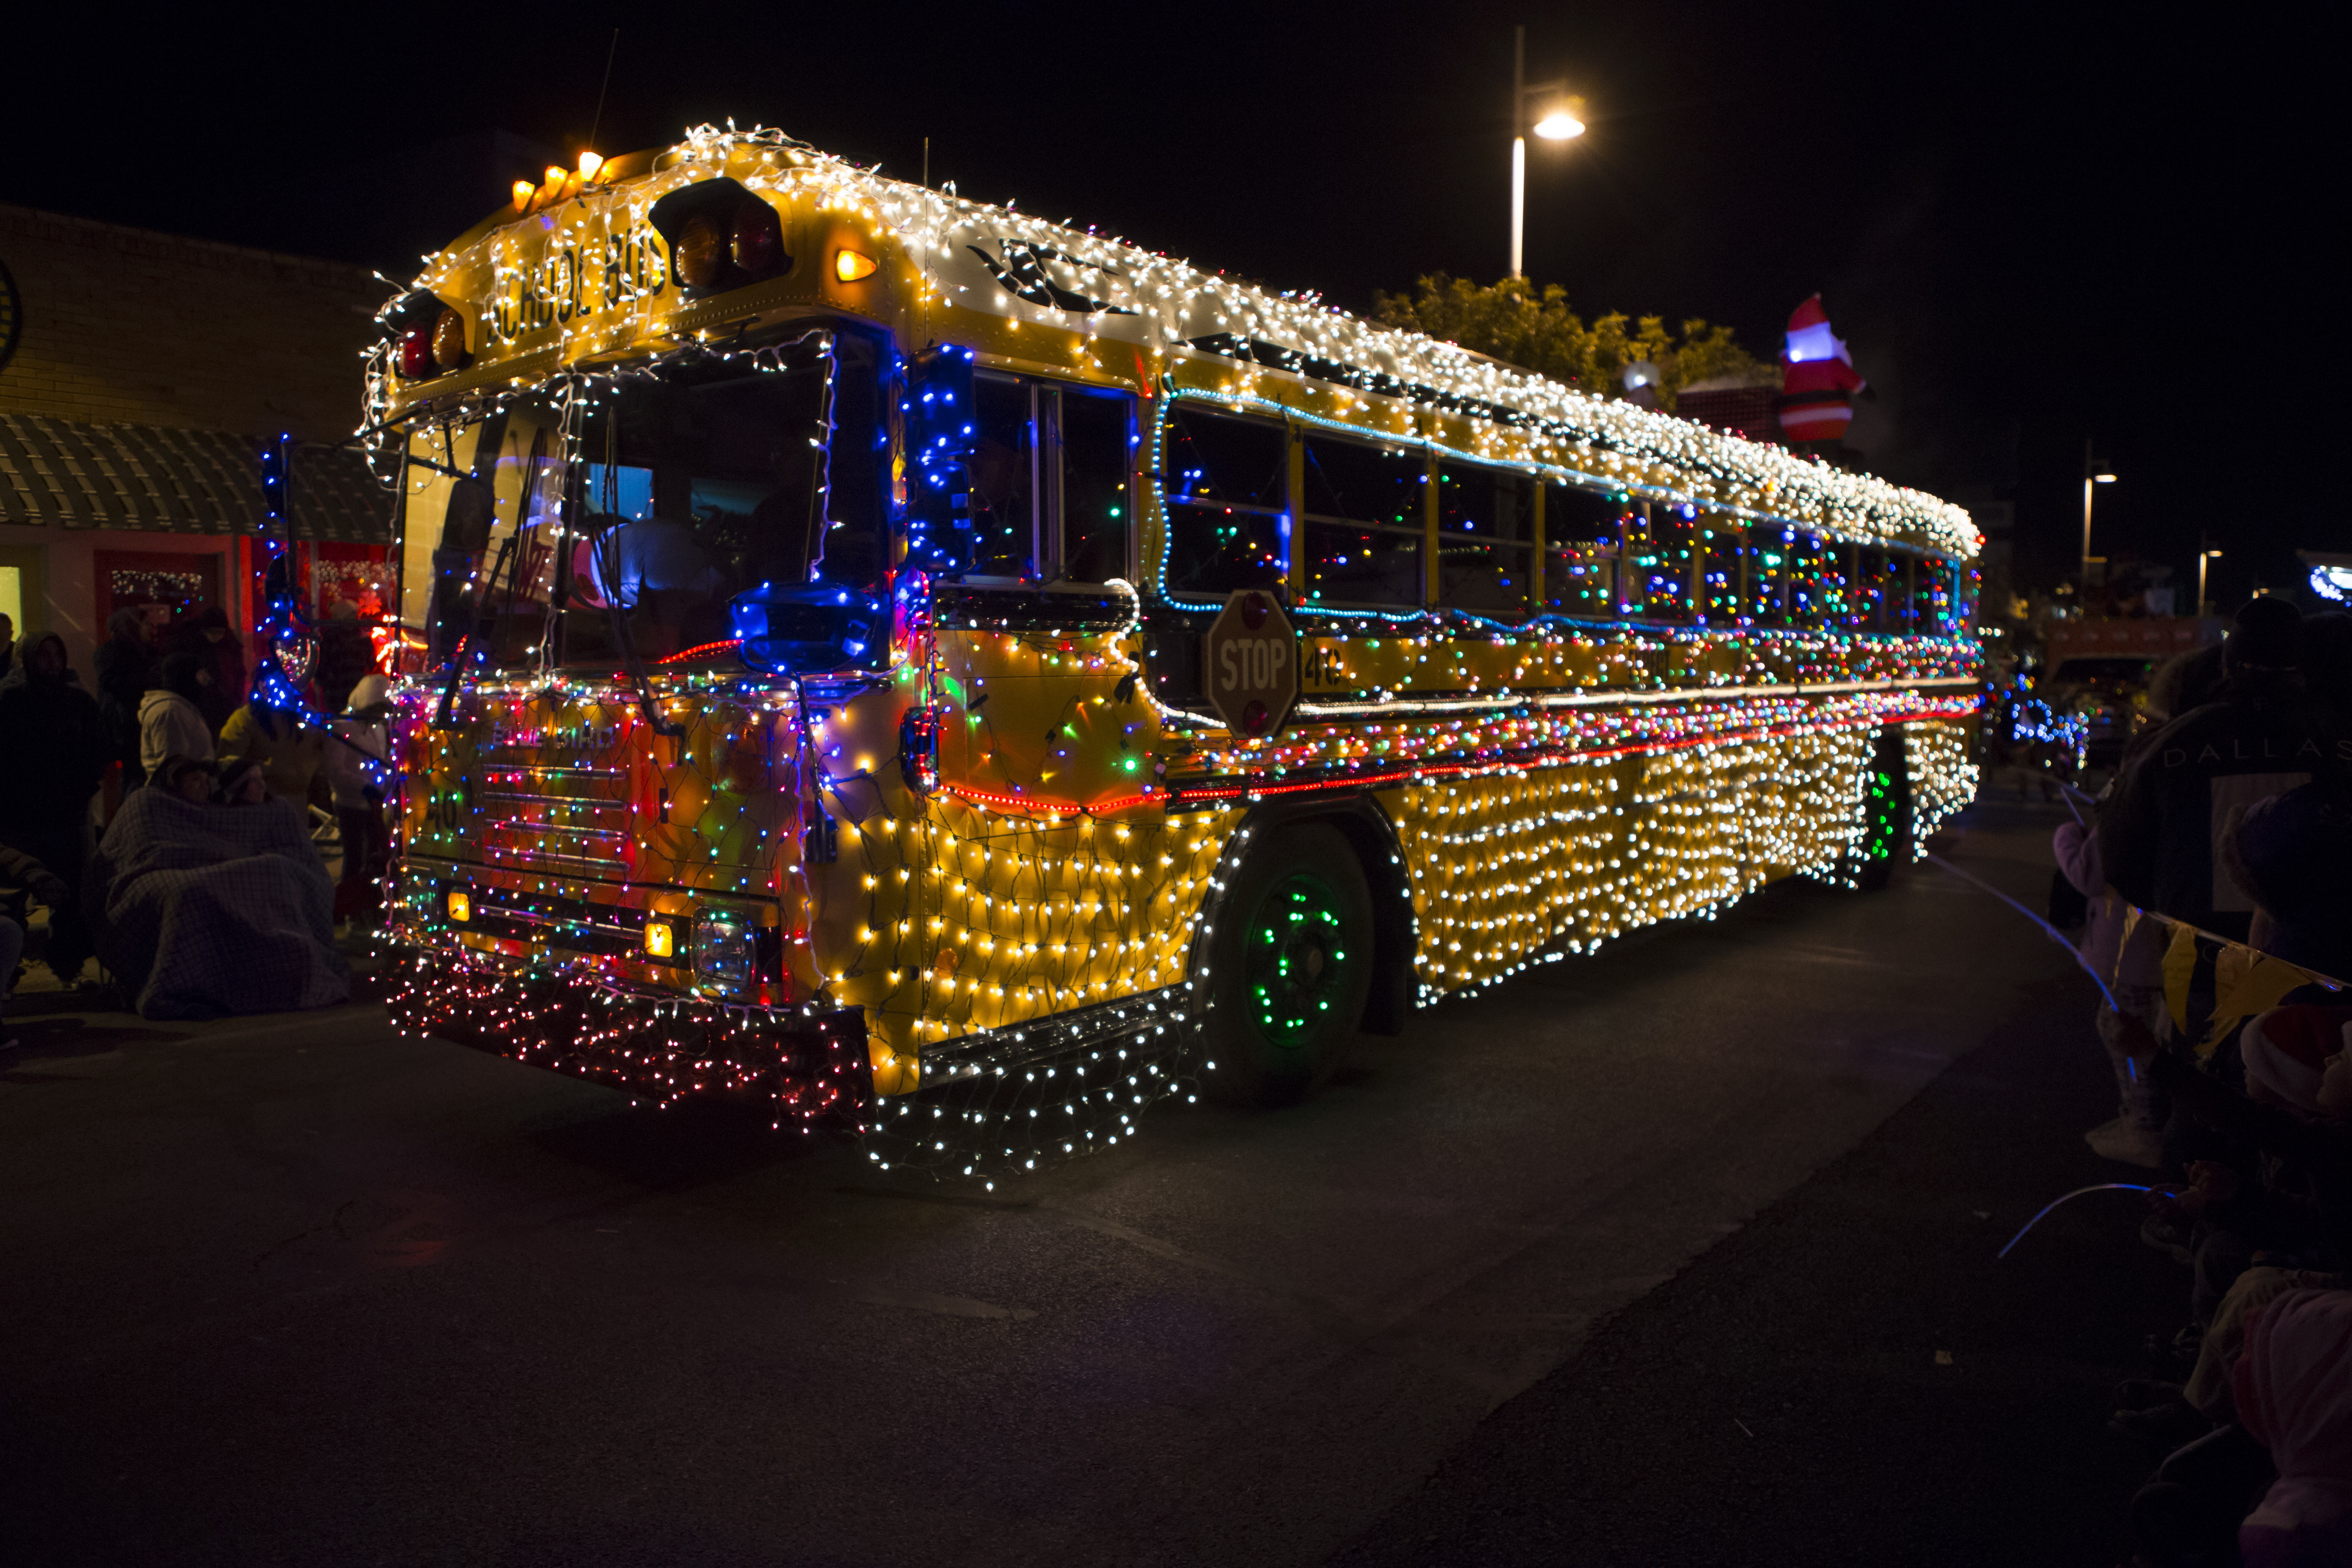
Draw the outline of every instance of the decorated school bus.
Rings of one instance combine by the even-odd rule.
[[[698,129],[670,149],[556,171],[445,250],[384,312],[365,436],[401,506],[401,619],[407,643],[396,907],[406,959],[393,1009],[403,1025],[621,1086],[644,1101],[730,1094],[770,1107],[780,1125],[839,1111],[877,1134],[875,1156],[969,1167],[1114,1142],[1150,1100],[1180,1088],[1274,1100],[1312,1090],[1358,1030],[1395,1031],[1412,1009],[1661,921],[1700,916],[1792,873],[1866,888],[1973,793],[1975,532],[1965,512],[1934,498],[1571,387],[1296,296],[1274,296],[1109,237],[879,175],[772,132]]]

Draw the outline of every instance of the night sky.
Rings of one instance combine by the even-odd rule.
[[[698,120],[770,123],[836,153],[915,178],[929,135],[931,179],[1285,289],[1312,289],[1353,310],[1433,268],[1493,280],[1507,267],[1507,110],[1512,24],[1528,25],[1530,78],[1569,77],[1591,104],[1590,133],[1563,153],[1532,145],[1528,271],[1567,288],[1577,309],[1720,320],[1769,357],[1790,308],[1817,289],[1874,389],[1848,437],[1873,470],[1966,502],[2015,498],[2021,577],[2055,581],[2077,552],[2084,437],[2123,478],[2100,491],[2098,552],[2155,558],[2187,574],[2200,528],[2229,552],[2215,581],[2224,604],[2294,575],[2293,548],[2352,549],[2336,466],[2343,271],[2324,228],[2345,184],[2331,70],[2342,37],[2258,20],[2278,11],[1797,5],[1118,6],[461,6],[366,13],[380,31],[347,33],[355,7],[235,11],[156,28],[131,11],[79,7],[88,23],[16,18],[0,112],[0,201],[381,267],[397,276],[505,199],[507,184],[586,143],[614,26],[622,33],[595,144],[606,153],[666,143]]]

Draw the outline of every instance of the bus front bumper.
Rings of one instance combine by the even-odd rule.
[[[782,1126],[824,1121],[860,1124],[875,1096],[866,1028],[858,1010],[771,1009],[729,1005],[710,999],[625,990],[565,966],[518,963],[471,950],[414,946],[404,950],[393,970],[388,1008],[394,1026],[619,1089],[637,1101],[664,1106],[689,1099],[722,1099],[751,1104]]]

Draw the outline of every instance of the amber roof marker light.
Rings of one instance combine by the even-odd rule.
[[[840,282],[855,282],[872,277],[878,269],[878,263],[873,258],[856,251],[845,247],[836,251],[834,268],[835,278]]]

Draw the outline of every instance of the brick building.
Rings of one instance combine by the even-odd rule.
[[[360,353],[387,289],[362,268],[164,235],[0,205],[0,607],[15,618],[18,634],[58,632],[85,683],[112,609],[155,605],[178,616],[220,604],[238,627],[250,626],[256,537],[266,522],[257,459],[264,441],[284,432],[301,441],[293,468],[292,526],[313,595],[359,597],[362,586],[382,583],[391,504],[344,440],[360,418]]]

